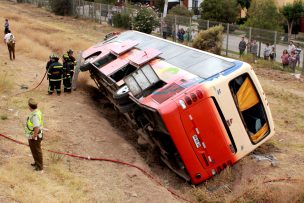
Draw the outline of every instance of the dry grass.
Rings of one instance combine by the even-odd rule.
[[[8,77],[8,73],[6,71],[1,73],[0,71],[0,93],[6,92],[7,91],[11,89],[12,87],[12,80]]]
[[[191,192],[194,197],[195,197],[197,202],[222,202],[226,201],[226,196],[230,194],[232,191],[232,184],[235,180],[235,173],[231,167],[228,167],[219,174],[215,176],[209,180],[207,180],[203,186],[199,186],[194,188]]]
[[[19,167],[19,164],[11,162],[2,167],[0,171],[1,173],[0,180],[2,184],[6,185],[10,185],[10,187],[4,188],[2,187],[1,195],[14,200],[18,202],[73,202],[76,200],[79,202],[93,201],[87,196],[89,187],[87,183],[67,170],[64,165],[60,164],[53,164],[44,172],[48,174],[42,174],[38,173],[34,174],[32,168],[28,167]],[[26,163],[23,163],[24,166]]]

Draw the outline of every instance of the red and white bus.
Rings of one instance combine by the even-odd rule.
[[[84,61],[79,68],[83,71],[89,70],[92,78],[103,93],[128,120],[137,132],[138,136],[159,151],[160,158],[167,166],[180,176],[193,183],[197,184],[215,175],[228,166],[232,165],[262,144],[274,135],[274,124],[266,96],[253,69],[249,64],[236,60],[219,56],[156,37],[135,31],[127,31],[114,36],[107,40],[91,47],[82,53]]]

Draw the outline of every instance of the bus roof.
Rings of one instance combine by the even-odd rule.
[[[126,31],[115,37],[105,43],[114,41],[123,42],[127,40],[132,40],[137,42],[136,48],[143,50],[150,48],[154,48],[160,51],[162,53],[158,56],[168,63],[172,65],[187,71],[193,74],[198,76],[203,79],[206,79],[233,67],[236,65],[231,59],[227,59],[210,53],[199,50],[176,43],[143,33],[135,31]]]

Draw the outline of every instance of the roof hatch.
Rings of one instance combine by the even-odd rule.
[[[131,49],[137,45],[139,43],[131,40],[128,40],[121,43],[122,44],[118,44],[116,45],[111,47],[111,52],[112,50],[113,54],[118,55],[120,55]]]
[[[132,55],[129,59],[131,62],[132,63],[137,66],[141,66],[143,65],[154,58],[161,54],[162,53],[158,50],[153,48],[149,48],[142,51],[141,51],[135,55]]]

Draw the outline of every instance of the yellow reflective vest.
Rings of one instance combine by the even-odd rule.
[[[42,132],[43,124],[42,113],[39,109],[35,109],[37,110],[32,111],[30,115],[28,116],[27,121],[25,127],[25,134],[27,138],[31,138],[33,134],[34,130],[33,117],[36,116],[38,117],[39,121],[39,128],[38,137],[41,138],[42,138]]]

